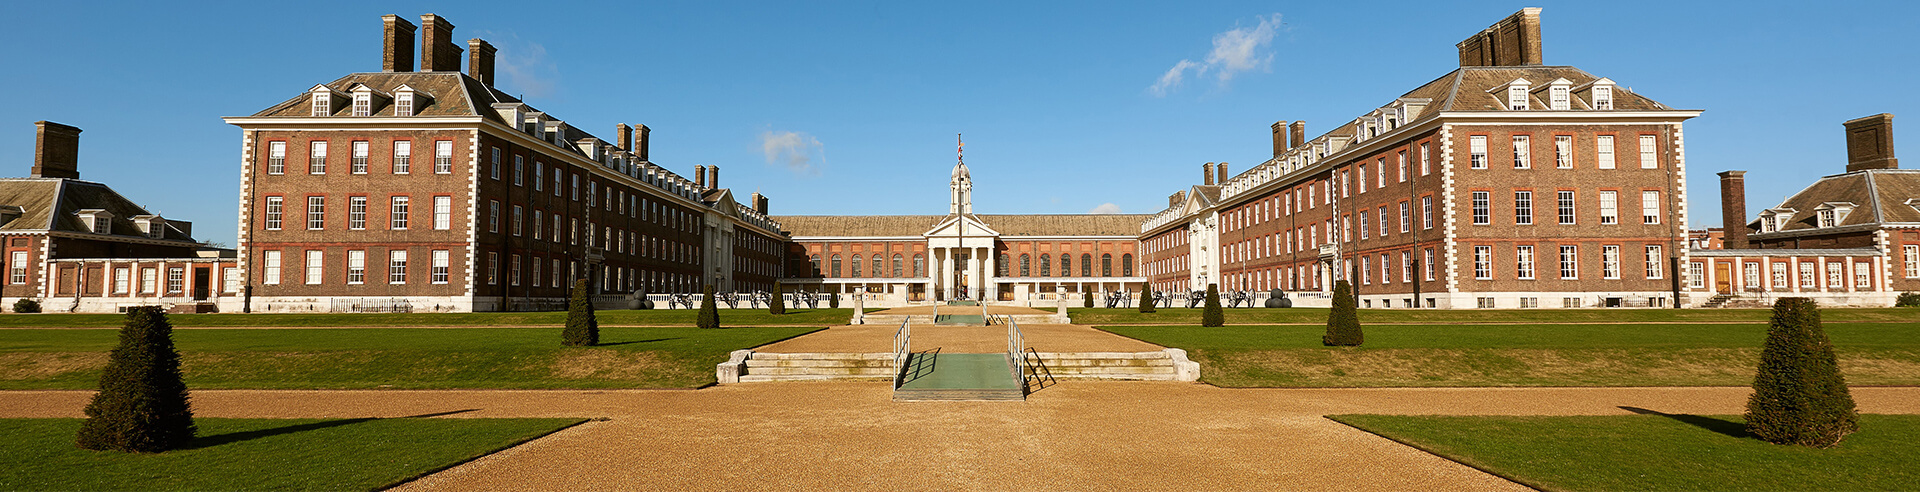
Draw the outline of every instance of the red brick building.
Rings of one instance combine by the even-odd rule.
[[[604,140],[494,88],[494,47],[479,38],[466,42],[467,72],[461,72],[461,48],[453,43],[451,22],[428,13],[418,26],[395,16],[384,16],[382,71],[351,74],[323,83],[252,115],[225,119],[243,130],[239,251],[254,310],[333,311],[398,310],[485,311],[559,308],[574,280],[586,278],[597,295],[698,292],[707,283],[723,291],[769,290],[780,269],[784,237],[765,213],[767,201],[756,195],[747,205],[719,186],[719,168],[700,168],[690,180],[648,160],[649,128],[617,124],[614,138]],[[413,49],[416,29],[420,39],[419,71],[415,71]]]
[[[29,177],[0,179],[0,259],[5,262],[6,278],[0,281],[0,301],[9,311],[19,299],[35,299],[46,312],[116,312],[132,306],[156,305],[183,312],[237,311],[241,306],[240,272],[229,250],[212,248],[192,239],[192,222],[164,218],[137,205],[103,183],[81,180],[78,166],[79,128],[41,120],[37,125],[35,158]]]
[[[1811,297],[1826,305],[1865,306],[1891,306],[1900,292],[1920,291],[1920,170],[1900,170],[1892,146],[1892,114],[1880,114],[1844,122],[1848,159],[1843,173],[1825,176],[1775,206],[1762,211],[1752,220],[1745,210],[1744,170],[1720,173],[1726,248],[1695,252],[1689,266],[1687,287],[1704,306],[1767,304],[1782,296]]]
[[[1216,283],[1226,290],[1306,290],[1309,305],[1323,298],[1335,280],[1352,279],[1364,307],[1507,308],[1671,305],[1680,293],[1672,269],[1686,258],[1685,156],[1682,123],[1700,111],[1674,109],[1576,67],[1542,65],[1539,10],[1529,7],[1457,44],[1461,67],[1309,140],[1300,121],[1273,125],[1273,158],[1229,178],[1224,164],[1206,166],[1204,181],[1141,227],[1155,284],[1182,291]]]

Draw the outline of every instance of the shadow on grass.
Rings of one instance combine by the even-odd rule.
[[[199,449],[275,436],[355,424],[378,420],[382,418],[354,418],[348,419],[331,420],[273,428],[198,437],[192,440],[185,449]],[[457,414],[478,411],[478,409],[465,409],[443,412],[409,416],[397,418],[426,418]]]
[[[644,340],[628,341],[619,342],[601,343],[597,345],[602,347],[609,346],[625,345],[629,344],[648,343],[675,340],[680,339],[676,337],[677,338],[665,338]]]
[[[1704,416],[1683,414],[1671,414],[1643,408],[1627,406],[1618,406],[1618,408],[1641,415],[1656,415],[1664,417],[1720,434],[1736,438],[1745,438],[1752,437],[1746,432],[1744,423],[1728,421]]]

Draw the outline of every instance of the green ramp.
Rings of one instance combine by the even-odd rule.
[[[1020,401],[1025,399],[1025,392],[1021,382],[1014,379],[1006,354],[949,354],[929,351],[909,355],[903,378],[904,382],[894,392],[895,401],[966,400]]]

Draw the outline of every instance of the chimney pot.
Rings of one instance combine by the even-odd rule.
[[[1209,186],[1214,185],[1213,162],[1209,162],[1202,165],[1203,181],[1203,185]]]
[[[383,60],[382,71],[387,72],[412,72],[414,68],[413,41],[417,29],[414,24],[396,15],[386,15],[382,17],[383,23]]]
[[[1290,148],[1287,144],[1287,122],[1283,120],[1273,124],[1271,127],[1272,133],[1272,143],[1273,157],[1280,157]]]
[[[34,165],[31,170],[31,176],[38,178],[61,178],[76,179],[80,178],[77,167],[78,138],[82,130],[76,127],[48,121],[39,121],[34,124],[37,126]]]
[[[1718,173],[1721,179],[1721,193],[1723,224],[1723,249],[1746,249],[1750,247],[1747,238],[1746,215],[1744,189],[1744,175],[1747,171],[1731,170]]]
[[[648,155],[649,151],[650,137],[650,128],[643,124],[637,126],[633,151],[641,162],[650,162]]]
[[[475,38],[468,41],[469,51],[469,58],[468,63],[469,75],[478,80],[488,87],[493,87],[495,70],[495,59],[496,49],[489,43],[482,39]]]
[[[1543,64],[1541,50],[1540,8],[1529,7],[1521,10],[1456,44],[1461,67],[1490,66],[1522,66]]]
[[[1899,169],[1893,146],[1893,137],[1891,123],[1894,116],[1888,112],[1847,121],[1844,123],[1848,156],[1847,172],[1875,169]]]
[[[460,64],[460,48],[453,44],[452,37],[454,26],[446,19],[430,13],[421,16],[421,56],[420,63],[422,71],[441,71],[458,72]]]

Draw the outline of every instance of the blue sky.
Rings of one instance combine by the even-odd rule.
[[[380,15],[437,13],[456,24],[455,39],[485,38],[500,48],[500,87],[557,117],[609,139],[616,123],[643,123],[653,128],[652,160],[686,175],[696,165],[720,165],[725,187],[769,194],[774,214],[943,214],[956,133],[964,132],[980,213],[1085,213],[1097,208],[1147,214],[1165,207],[1165,196],[1198,182],[1198,164],[1225,161],[1237,172],[1270,156],[1268,125],[1277,120],[1305,120],[1310,138],[1456,68],[1454,43],[1524,6],[1542,7],[1545,62],[1582,68],[1677,108],[1707,111],[1686,125],[1693,228],[1719,225],[1716,171],[1749,170],[1749,212],[1772,205],[1819,177],[1844,168],[1842,120],[1885,112],[1896,113],[1896,148],[1919,149],[1920,2],[1744,2],[1737,7],[1709,2],[1370,2],[1364,11],[1324,2],[625,2],[464,2],[190,3],[15,2],[0,21],[0,95],[0,175],[24,176],[31,165],[33,120],[50,120],[82,127],[81,173],[170,218],[192,220],[201,239],[233,243],[241,134],[218,118],[250,114],[345,73],[380,69]],[[1189,63],[1179,84],[1159,84],[1182,60]]]

